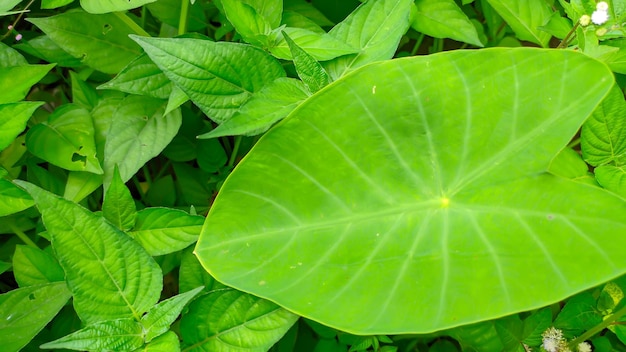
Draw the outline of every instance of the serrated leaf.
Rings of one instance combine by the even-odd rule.
[[[359,49],[359,53],[334,59],[324,65],[331,77],[335,79],[349,71],[369,63],[392,58],[397,48],[401,38],[409,28],[410,5],[414,2],[410,0],[381,0],[379,1],[369,1],[361,5],[346,18],[332,29],[329,34],[355,48]]]
[[[252,94],[277,78],[286,75],[279,62],[258,48],[243,44],[224,42],[213,42],[206,40],[183,38],[147,38],[135,36],[130,36],[141,45],[149,56],[174,84],[178,86],[207,116],[216,122],[222,123],[232,116],[243,103],[249,99]]]
[[[31,127],[26,135],[26,145],[31,153],[59,167],[73,171],[85,171],[100,174],[104,173],[96,154],[95,133],[92,119],[88,110],[77,105],[67,104],[56,109],[49,117],[47,121]]]
[[[52,282],[64,281],[65,277],[63,270],[56,259],[51,255],[41,249],[29,246],[17,245],[13,257],[13,270],[15,279],[20,287],[32,286],[51,283]]]
[[[8,67],[0,67],[0,86],[5,87],[2,95],[0,95],[0,104],[4,105],[10,103],[15,103],[25,98],[32,86],[41,80],[55,65],[53,64],[49,64],[47,65],[24,65]],[[6,118],[0,115],[0,122],[7,123],[4,122]],[[20,106],[12,104],[8,106],[15,108]],[[1,111],[3,114],[8,112]]]
[[[58,197],[29,183],[15,180],[16,183],[27,190],[35,200],[51,239],[53,249],[66,275],[66,281],[74,297],[73,301],[76,312],[84,323],[89,324],[101,321],[132,317],[137,320],[158,301],[162,285],[162,273],[155,261],[142,247],[128,236],[113,226],[102,217],[94,214],[76,204]]]
[[[119,169],[122,182],[127,182],[146,162],[155,157],[166,147],[176,134],[182,122],[181,112],[178,108],[167,115],[163,115],[166,105],[165,101],[143,96],[129,96],[123,100],[113,114],[104,147],[104,183],[106,189],[111,181],[116,164]]]
[[[121,179],[118,168],[115,166],[111,182],[106,192],[102,206],[103,216],[119,229],[125,231],[131,229],[135,224],[135,220],[137,216],[137,212],[134,200],[129,190]]]
[[[584,158],[586,162],[593,166],[598,166],[613,163],[619,166],[626,165],[626,103],[622,92],[619,86],[615,85],[609,94],[595,110],[582,127],[581,136],[581,147]]]
[[[264,135],[224,183],[208,215],[195,252],[211,275],[225,284],[271,300],[296,313],[353,334],[425,333],[490,319],[550,304],[625,273],[622,250],[626,240],[614,234],[626,232],[626,201],[599,188],[546,173],[553,158],[566,145],[613,85],[613,75],[605,65],[578,52],[523,48],[496,48],[473,51],[454,51],[371,64],[335,82],[306,100],[284,121]]]
[[[512,28],[516,35],[521,40],[526,40],[540,45],[547,48],[551,35],[539,29],[539,27],[545,25],[548,21],[552,13],[547,3],[542,0],[486,0],[507,23]]]
[[[299,77],[305,84],[311,93],[315,93],[316,92],[325,86],[330,82],[330,78],[320,63],[314,58],[301,48],[290,38],[286,32],[283,32],[283,36],[289,47],[294,64]]]
[[[198,237],[204,221],[204,217],[195,215],[191,215],[181,210],[165,208],[147,208],[138,212],[134,229],[128,233],[151,255],[156,256],[166,254],[181,250],[185,248],[196,241]]]
[[[357,53],[359,49],[351,46],[345,42],[336,38],[329,34],[325,33],[314,32],[307,29],[299,28],[286,27],[280,29],[281,33],[286,32],[295,43],[309,54],[316,60],[322,61],[326,61],[340,56]],[[288,60],[293,59],[290,49],[282,34],[279,34],[280,40],[270,48],[270,52],[278,58]]]
[[[42,329],[54,318],[60,309],[64,306],[71,296],[71,294],[64,281],[47,284],[16,289],[0,295],[0,341],[2,341],[2,349],[8,351],[18,351],[24,346]]]
[[[411,27],[417,31],[436,38],[448,38],[482,47],[483,45],[479,38],[476,28],[467,16],[455,2],[454,0],[418,0],[415,2],[416,10],[415,15],[411,22]]]
[[[127,24],[114,14],[105,14],[99,15],[89,14],[79,10],[75,10],[53,16],[40,18],[27,18],[53,40],[59,46],[74,57],[81,58],[83,63],[97,70],[111,74],[117,73],[132,60],[140,54],[140,48],[127,36],[135,32]],[[111,50],[112,46],[116,50]]]
[[[0,217],[10,215],[26,209],[34,205],[34,202],[29,194],[16,186],[9,181],[4,179],[0,179]]]
[[[111,80],[99,86],[98,89],[113,89],[132,94],[144,95],[160,99],[167,99],[171,93],[173,84],[158,67],[145,53],[144,53],[132,61]]]
[[[178,295],[158,303],[157,305],[150,309],[147,314],[142,317],[141,322],[145,332],[145,341],[149,342],[168,331],[171,324],[177,319],[185,305],[204,289],[204,285]]]
[[[58,339],[41,345],[40,348],[45,349],[66,349],[94,351],[131,351],[142,346],[144,341],[142,333],[143,333],[141,324],[131,318],[122,319],[98,322]]]
[[[123,1],[109,0],[80,0],[81,7],[89,13],[96,14],[100,14],[112,12],[123,11],[129,10],[140,7],[146,4],[153,2],[157,0],[127,0]]]
[[[266,351],[282,337],[297,320],[298,316],[270,302],[248,294],[231,289],[224,289],[209,293],[198,298],[191,303],[188,313],[182,317],[180,328],[184,343],[190,346],[187,350],[191,352],[196,351],[216,351],[236,349],[238,351]]]
[[[265,87],[251,97],[234,116],[207,133],[199,135],[198,138],[212,138],[230,135],[256,135],[264,132],[277,122],[285,117],[299,105],[303,101],[308,97],[308,92],[302,81],[296,79],[283,77],[276,80]]]

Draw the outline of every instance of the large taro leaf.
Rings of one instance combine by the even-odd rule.
[[[365,334],[429,332],[543,306],[625,273],[626,201],[599,188],[547,174],[551,159],[563,148],[610,89],[614,79],[606,66],[575,52],[525,48],[512,49],[498,48],[475,51],[460,51],[376,63],[362,68],[326,87],[299,106],[287,119],[267,133],[225,182],[207,218],[195,251],[201,262],[215,278],[238,289],[272,300],[296,313],[348,332]]]

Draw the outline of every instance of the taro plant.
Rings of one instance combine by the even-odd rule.
[[[52,349],[100,351],[552,351],[626,351],[626,288],[626,106],[623,89],[626,1],[562,0],[379,0],[330,2],[319,0],[140,0],[136,1],[0,0],[3,35],[0,50],[0,212],[1,251],[0,338],[6,351]]]

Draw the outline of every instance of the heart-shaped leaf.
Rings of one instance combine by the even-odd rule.
[[[362,334],[428,332],[489,319],[549,304],[626,272],[623,253],[626,232],[625,201],[599,188],[547,174],[551,159],[562,150],[614,84],[607,66],[576,52],[523,48],[513,49],[497,48],[477,51],[458,51],[371,64],[329,85],[298,107],[287,119],[263,137],[223,185],[206,221],[195,251],[203,265],[218,281],[273,301],[301,315],[342,330]]]

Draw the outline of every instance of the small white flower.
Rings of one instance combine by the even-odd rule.
[[[551,327],[542,333],[542,337],[547,339],[552,338],[550,339],[561,340],[563,339],[563,335],[562,331],[553,327]]]
[[[597,10],[593,12],[591,16],[591,20],[594,24],[599,25],[606,23],[608,21],[609,17],[608,11],[604,10]]]
[[[582,15],[579,20],[580,25],[584,27],[588,26],[591,22],[591,17],[588,15]]]
[[[596,9],[602,11],[607,11],[609,7],[607,2],[603,1],[599,2],[598,2],[596,6]]]
[[[578,352],[592,352],[592,349],[590,344],[586,342],[581,342],[583,343],[578,344],[578,347],[577,345]]]
[[[558,352],[559,350],[560,345],[560,341],[556,339],[552,338],[545,338],[544,336],[542,347],[548,352]]]

